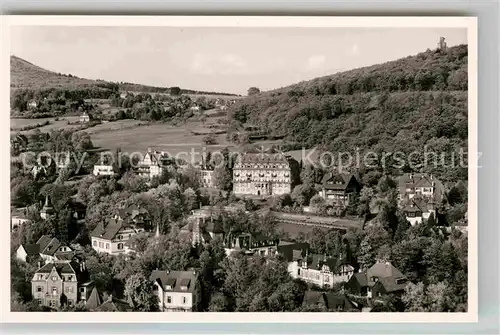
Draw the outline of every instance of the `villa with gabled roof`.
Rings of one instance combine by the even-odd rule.
[[[416,196],[420,196],[430,200],[437,204],[441,202],[445,193],[444,185],[436,178],[432,174],[420,173],[406,173],[398,178],[399,201],[409,200]]]
[[[365,296],[369,298],[376,298],[385,294],[402,293],[409,282],[407,277],[396,268],[389,262],[379,261],[368,269],[362,272],[355,273],[346,284],[346,288],[353,294]]]
[[[199,280],[199,275],[195,270],[187,271],[154,270],[151,275],[150,278],[154,285],[154,294],[158,296],[159,309],[160,311],[169,312],[187,312],[196,311],[196,310],[201,298],[201,288]]]
[[[173,160],[166,153],[162,152],[154,151],[150,148],[148,148],[147,153],[140,159],[139,165],[136,169],[136,173],[140,176],[145,177],[151,179],[155,177],[160,177],[167,166],[172,164]]]
[[[60,242],[57,238],[53,238],[48,235],[44,235],[34,244],[24,244],[20,245],[16,252],[16,258],[26,262],[39,257],[47,263],[52,262],[58,260],[65,262],[71,261],[74,255],[74,251],[68,246]]]
[[[332,205],[335,208],[340,208],[342,209],[348,206],[353,196],[361,190],[361,186],[358,180],[354,174],[340,173],[334,173],[330,172],[325,174],[321,181],[322,185],[322,190],[320,194],[326,201],[328,205]]]
[[[89,283],[89,276],[84,261],[75,260],[70,262],[49,262],[39,268],[34,274],[31,281],[33,299],[40,305],[47,306],[53,308],[57,308],[64,305],[74,306],[78,301],[82,300],[82,291],[80,291],[80,286],[85,283]]]
[[[288,268],[290,275],[294,278],[299,278],[308,283],[314,284],[320,287],[332,287],[336,284],[348,281],[354,273],[354,267],[347,263],[345,259],[339,258],[328,257],[324,255],[313,254],[309,255],[306,250],[294,250],[292,259],[289,259]]]

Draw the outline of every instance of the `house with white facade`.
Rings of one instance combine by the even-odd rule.
[[[436,211],[434,206],[432,202],[428,202],[424,199],[414,197],[406,203],[402,209],[402,211],[409,222],[413,226],[417,224],[421,223],[429,219],[432,213],[436,220]]]
[[[443,184],[431,174],[419,173],[406,173],[398,178],[398,189],[399,193],[398,196],[400,201],[410,200],[414,197],[417,196],[434,201],[434,203],[439,203],[443,198],[445,192]]]
[[[147,153],[140,159],[139,165],[136,169],[136,173],[140,176],[151,179],[155,177],[160,177],[167,166],[172,164],[172,158],[163,152],[154,151],[149,147]]]
[[[201,289],[198,272],[194,271],[180,271],[158,270],[154,270],[151,275],[150,278],[154,285],[154,294],[158,296],[159,310],[165,312],[189,312],[196,311],[201,299]]]
[[[386,294],[400,294],[404,292],[406,286],[409,282],[408,278],[389,262],[383,261],[377,261],[373,266],[366,270],[361,272],[355,273],[345,285],[346,289],[352,294],[365,296],[370,299],[379,297]]]
[[[317,285],[323,288],[328,288],[332,287],[336,284],[349,281],[349,280],[354,273],[354,268],[343,259],[341,258],[338,259],[315,254],[309,255],[306,250],[305,256],[301,250],[293,250],[293,257],[288,264],[288,271],[293,278],[301,279],[306,282]]]
[[[80,123],[88,123],[90,120],[90,116],[87,112],[83,112],[80,116],[80,120],[79,118]]]
[[[25,262],[31,259],[35,259],[40,258],[47,263],[53,262],[58,260],[63,262],[68,260],[71,260],[74,255],[74,251],[68,246],[60,242],[57,238],[53,238],[48,235],[44,235],[34,244],[24,244],[20,245],[16,252],[16,258]]]
[[[27,216],[27,209],[25,208],[14,208],[12,209],[11,210],[11,230],[15,229],[29,222],[29,220]]]
[[[233,169],[233,192],[237,195],[254,195],[261,196],[280,195],[290,193],[298,174],[298,162],[291,158],[281,153],[246,153],[239,157]]]
[[[94,165],[93,171],[93,175],[98,176],[113,176],[117,173],[114,171],[114,167],[110,164],[97,164],[99,165]]]
[[[108,221],[106,225],[102,222],[98,224],[91,234],[91,240],[92,248],[98,252],[107,253],[111,255],[126,254],[134,251],[128,247],[127,241],[132,237],[151,229],[150,224],[149,213],[145,209],[134,206],[129,206],[129,207],[119,210],[117,214]]]

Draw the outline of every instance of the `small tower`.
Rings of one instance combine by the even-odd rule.
[[[157,224],[156,227],[155,238],[159,238],[160,236],[160,231],[159,224]]]
[[[54,213],[54,209],[51,203],[50,199],[51,198],[47,195],[45,199],[45,203],[40,213],[41,218],[45,220],[49,219]]]
[[[201,224],[202,218],[196,218],[193,223],[192,237],[192,241],[193,245],[199,244],[201,241],[200,222]]]
[[[438,45],[438,50],[445,51],[447,49],[447,45],[445,41],[445,38],[444,37],[440,37],[440,39]]]

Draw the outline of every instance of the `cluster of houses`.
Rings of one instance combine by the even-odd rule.
[[[344,255],[337,257],[310,253],[309,244],[286,241],[260,234],[238,231],[224,232],[220,218],[220,213],[245,211],[244,206],[232,205],[223,207],[202,207],[193,211],[180,231],[180,235],[193,245],[206,244],[215,239],[221,239],[228,257],[236,253],[266,257],[274,255],[285,259],[291,276],[324,289],[333,288],[340,284],[345,291],[341,293],[317,292],[307,291],[303,301],[305,305],[321,305],[330,310],[361,310],[362,306],[351,299],[345,293],[363,298],[376,299],[382,295],[392,293],[402,293],[409,279],[390,263],[381,261],[366,269],[356,270]],[[85,263],[71,247],[45,234],[34,244],[22,244],[16,252],[16,257],[23,261],[39,260],[39,266],[32,279],[32,291],[34,299],[42,305],[55,308],[66,304],[71,306],[82,301],[90,310],[107,311],[126,311],[131,309],[128,303],[110,296],[105,297],[99,293],[89,278]],[[271,196],[291,193],[299,172],[297,161],[283,154],[249,153],[240,156],[233,169],[233,190],[236,195]],[[117,210],[115,215],[98,224],[90,235],[92,248],[98,252],[114,255],[135,253],[134,237],[140,234],[150,234],[155,230],[159,237],[159,227],[153,223],[147,210],[135,205]],[[436,216],[436,208],[444,196],[444,186],[439,180],[428,174],[407,173],[398,178],[399,205],[408,221],[413,225],[421,223],[432,215]],[[154,293],[158,298],[160,311],[194,311],[201,298],[200,277],[196,271],[171,271],[158,269],[152,272],[150,279],[154,284]],[[334,210],[344,210],[361,190],[360,178],[356,174],[328,173],[322,178],[320,194]],[[138,175],[149,179],[161,176],[174,162],[164,153],[148,149],[135,171]],[[213,187],[213,170],[204,164],[201,168],[202,184],[206,187]],[[11,227],[17,227],[27,222],[26,211],[18,210],[11,213]],[[56,212],[47,196],[39,215],[44,219],[50,219]],[[115,173],[111,165],[102,164],[94,167],[94,175],[111,175]],[[75,209],[74,219],[84,220],[85,211]]]
[[[173,158],[169,157],[165,152],[161,152],[148,148],[147,152],[141,157],[137,165],[134,169],[135,174],[148,179],[152,179],[156,177],[160,177],[166,169],[167,170],[173,163]],[[109,176],[107,177],[115,176],[117,173],[115,166],[110,162],[100,162],[100,164],[94,165],[93,174],[96,176]]]
[[[90,278],[85,261],[73,248],[48,235],[44,235],[34,244],[22,244],[16,252],[16,258],[24,262],[38,262],[38,267],[31,280],[32,294],[33,298],[39,305],[54,308],[58,308],[65,305],[72,306],[78,303],[83,303],[89,311],[131,311],[132,309],[128,302],[110,296],[105,296],[99,292]],[[154,294],[158,296],[160,311],[192,311],[200,301],[201,294],[200,289],[199,274],[194,271],[180,271],[154,270],[150,278],[154,285]],[[94,244],[95,238],[92,238],[92,246],[95,250],[116,255],[122,240],[115,235],[116,241],[113,245],[110,238],[109,249],[104,245]],[[124,229],[120,234],[127,236]],[[135,213],[136,217],[142,213]]]

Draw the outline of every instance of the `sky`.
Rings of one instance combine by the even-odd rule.
[[[436,48],[440,36],[445,36],[448,46],[467,44],[467,33],[465,28],[235,28],[123,27],[40,26],[11,26],[11,54],[15,55],[48,70],[73,75],[84,78],[126,82],[165,87],[178,86],[182,88],[227,93],[246,94],[248,87],[255,86],[263,90],[279,88],[305,80],[355,68],[381,63]]]

